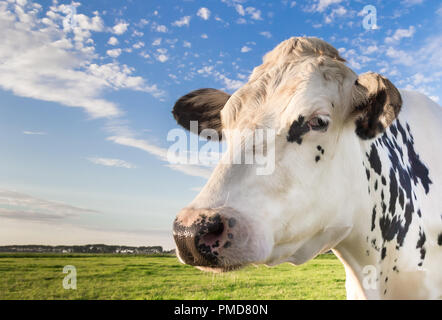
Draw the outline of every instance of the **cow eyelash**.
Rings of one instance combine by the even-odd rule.
[[[314,117],[308,121],[308,124],[309,126],[312,130],[325,132],[327,129],[329,124],[329,120],[318,116],[316,117]]]

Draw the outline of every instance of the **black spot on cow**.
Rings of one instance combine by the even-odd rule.
[[[419,232],[419,237],[418,241],[416,245],[416,249],[420,249],[420,259],[423,261],[425,258],[426,253],[426,249],[425,249],[424,245],[426,241],[426,236],[424,232],[420,229]]]
[[[380,175],[382,170],[382,166],[378,153],[376,146],[373,144],[372,144],[370,153],[368,157],[369,162],[371,167],[378,175]]]
[[[319,162],[320,158],[321,160],[320,156],[316,156],[315,158],[315,162]]]
[[[416,248],[422,248],[426,241],[426,237],[424,232],[420,229],[419,232],[419,237]]]
[[[225,248],[229,248],[231,246],[231,242],[229,241],[227,241],[224,245],[223,247]]]
[[[318,152],[319,151],[323,150],[322,149],[322,148],[319,144],[317,147]]]
[[[232,235],[234,234],[228,233],[228,235],[227,235],[229,239],[233,239],[234,236]]]
[[[404,192],[402,188],[399,188],[399,203],[402,209],[404,209]]]
[[[385,283],[389,282],[388,281],[388,277],[385,278]]]
[[[410,225],[414,217],[421,218],[421,212],[415,205],[417,198],[415,188],[419,185],[428,193],[432,182],[429,176],[429,171],[418,155],[414,147],[414,139],[412,135],[410,126],[406,123],[406,131],[398,119],[390,127],[390,136],[387,131],[375,141],[380,143],[378,148],[372,142],[370,152],[367,156],[371,167],[377,174],[381,176],[381,183],[388,187],[381,192],[381,203],[382,213],[378,213],[376,217],[378,224],[380,228],[383,241],[391,241],[395,239],[397,243],[396,247],[398,250],[402,247]],[[390,161],[381,164],[379,153],[385,154]],[[389,168],[387,182],[387,177],[381,175],[382,166]],[[419,247],[422,261],[424,259],[426,251],[422,243],[422,247]],[[384,196],[384,190],[387,191],[388,209],[387,213]],[[424,236],[420,235],[420,240],[419,245],[423,240]],[[375,190],[378,187],[375,181]],[[404,144],[399,145],[400,141]]]
[[[391,132],[394,136],[396,139],[398,132],[396,127],[393,123],[389,128]]]
[[[234,218],[230,218],[228,221],[228,225],[231,229],[232,228],[236,225],[236,219]]]
[[[385,203],[386,202],[381,202],[382,213],[385,214],[386,212],[387,207]]]
[[[404,215],[404,223],[402,224],[401,218],[394,214],[391,218],[389,215],[382,215],[379,220],[379,226],[381,230],[382,238],[386,241],[391,241],[396,238],[399,246],[402,246],[405,237],[408,231],[412,218],[413,206],[410,202],[406,207]]]
[[[410,170],[411,176],[413,180],[415,185],[417,185],[419,179],[421,183],[425,190],[426,194],[429,192],[429,186],[432,182],[429,177],[429,171],[425,165],[419,160],[419,155],[415,154],[414,148],[410,148],[409,150],[408,148],[408,155],[412,170]]]
[[[438,237],[438,245],[441,246],[442,246],[442,233],[440,233]]]
[[[370,172],[367,168],[366,171],[367,180],[371,179],[370,178]]]
[[[380,250],[376,243],[376,238],[375,238],[371,240],[371,244],[374,249],[379,252]]]
[[[396,210],[396,203],[398,196],[398,186],[395,173],[393,169],[391,169],[390,172],[390,184],[389,188],[390,194],[389,208],[389,212],[393,214]]]
[[[299,116],[298,120],[295,120],[290,127],[287,137],[287,141],[290,142],[296,142],[299,144],[303,143],[302,142],[302,136],[307,133],[310,129],[307,122],[303,121],[306,119],[302,116]]]
[[[374,189],[377,190],[378,188],[378,180],[376,180],[374,185]]]
[[[376,204],[373,208],[372,213],[372,219],[371,230],[372,232],[375,228],[376,214]]]
[[[407,147],[408,153],[408,159],[410,164],[409,171],[411,177],[415,185],[420,181],[425,190],[427,194],[429,191],[429,185],[433,183],[429,177],[429,172],[428,168],[424,165],[419,156],[416,152],[414,148],[414,139],[411,133],[411,129],[407,122],[406,124],[407,130],[409,134],[408,138],[400,122],[397,121],[398,128],[401,133],[404,143]]]
[[[383,260],[386,256],[386,247],[383,247],[381,253],[381,259]]]

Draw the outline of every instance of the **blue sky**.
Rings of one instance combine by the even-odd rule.
[[[166,139],[168,132],[177,126],[170,113],[175,100],[189,91],[203,87],[213,87],[233,92],[244,84],[253,68],[260,64],[263,55],[280,42],[292,36],[315,36],[326,40],[338,49],[355,72],[375,71],[388,77],[398,87],[423,92],[441,105],[442,99],[440,80],[442,73],[442,8],[440,1],[418,0],[390,1],[346,1],[342,0],[270,1],[225,0],[217,1],[132,1],[98,0],[77,2],[9,0],[0,2],[0,212],[0,244],[76,244],[95,243],[173,246],[170,229],[175,214],[196,195],[209,176],[211,168],[200,165],[171,165],[166,158],[167,149],[172,143]],[[377,29],[363,29],[363,7],[372,4],[377,10]]]

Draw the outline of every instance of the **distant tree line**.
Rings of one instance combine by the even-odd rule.
[[[143,246],[139,247],[111,245],[97,244],[90,244],[86,245],[74,245],[70,246],[62,245],[57,246],[39,245],[18,245],[0,246],[0,253],[15,253],[19,252],[34,253],[90,253],[101,254],[99,253],[108,254],[175,254],[175,250],[165,250],[160,246]]]

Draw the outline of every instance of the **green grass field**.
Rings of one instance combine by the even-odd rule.
[[[333,255],[322,255],[304,265],[296,267],[289,264],[283,264],[276,267],[252,266],[231,273],[213,274],[200,271],[192,267],[180,264],[176,258],[171,256],[88,255],[30,254],[0,254],[0,299],[175,299],[323,299],[345,299],[344,280],[345,276],[343,267]],[[65,275],[62,268],[67,265],[76,266],[77,276],[77,290],[65,290],[61,284]]]

